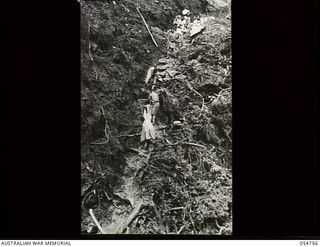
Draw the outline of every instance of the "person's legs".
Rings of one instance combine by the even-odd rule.
[[[145,147],[145,141],[146,140],[142,141],[141,140],[139,148],[142,149]]]
[[[153,104],[151,112],[152,117],[151,121],[153,125],[154,124],[155,126],[156,122],[156,116],[158,112],[160,104],[159,106],[159,102],[155,102],[157,103]]]
[[[155,115],[152,115],[151,121],[154,126],[155,124]]]
[[[152,104],[151,109],[151,123],[154,124],[155,124],[155,104]]]
[[[146,139],[145,145],[145,149],[148,150],[149,146],[149,142],[151,141],[147,140]]]

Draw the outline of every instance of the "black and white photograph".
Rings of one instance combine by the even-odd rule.
[[[232,168],[232,99],[231,0],[80,0],[81,18],[81,193],[81,235],[119,234],[226,235],[233,235]]]

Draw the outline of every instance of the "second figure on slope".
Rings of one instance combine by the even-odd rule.
[[[151,121],[152,117],[151,112],[151,106],[149,105],[145,105],[143,108],[143,115],[144,121],[142,126],[142,130],[140,142],[143,144],[144,144],[144,148],[149,151],[149,147],[153,140],[155,140],[155,129]]]

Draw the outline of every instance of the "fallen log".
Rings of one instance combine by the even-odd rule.
[[[96,225],[102,234],[106,234],[105,230],[103,229],[98,221],[95,216],[92,209],[90,207],[89,212],[89,213],[93,220]]]
[[[120,234],[124,232],[124,231],[136,217],[141,209],[142,203],[138,203],[134,208],[129,216],[117,226],[116,231],[115,229],[115,234]]]

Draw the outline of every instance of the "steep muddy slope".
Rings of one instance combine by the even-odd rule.
[[[81,64],[82,68],[81,95],[82,114],[81,118],[82,224],[83,233],[103,233],[176,234],[231,234],[231,229],[231,101],[231,54],[230,21],[224,18],[228,13],[228,5],[213,1],[196,0],[188,1],[177,0],[173,1],[121,0],[117,1],[81,1]],[[151,152],[144,152],[139,145],[139,136],[141,129],[141,100],[146,99],[149,87],[143,82],[149,66],[157,66],[161,79],[157,84],[168,93],[164,111],[160,115],[160,120],[156,128],[156,139]],[[168,38],[173,20],[185,8],[189,9],[194,16],[201,14],[206,26],[205,30],[191,39],[185,39],[180,43],[177,51],[172,52],[168,45]],[[136,8],[139,8],[150,28],[158,47],[153,42]],[[100,223],[102,229],[98,230],[94,218]],[[173,124],[173,120],[179,120],[178,124]],[[168,114],[172,119],[168,123]]]

